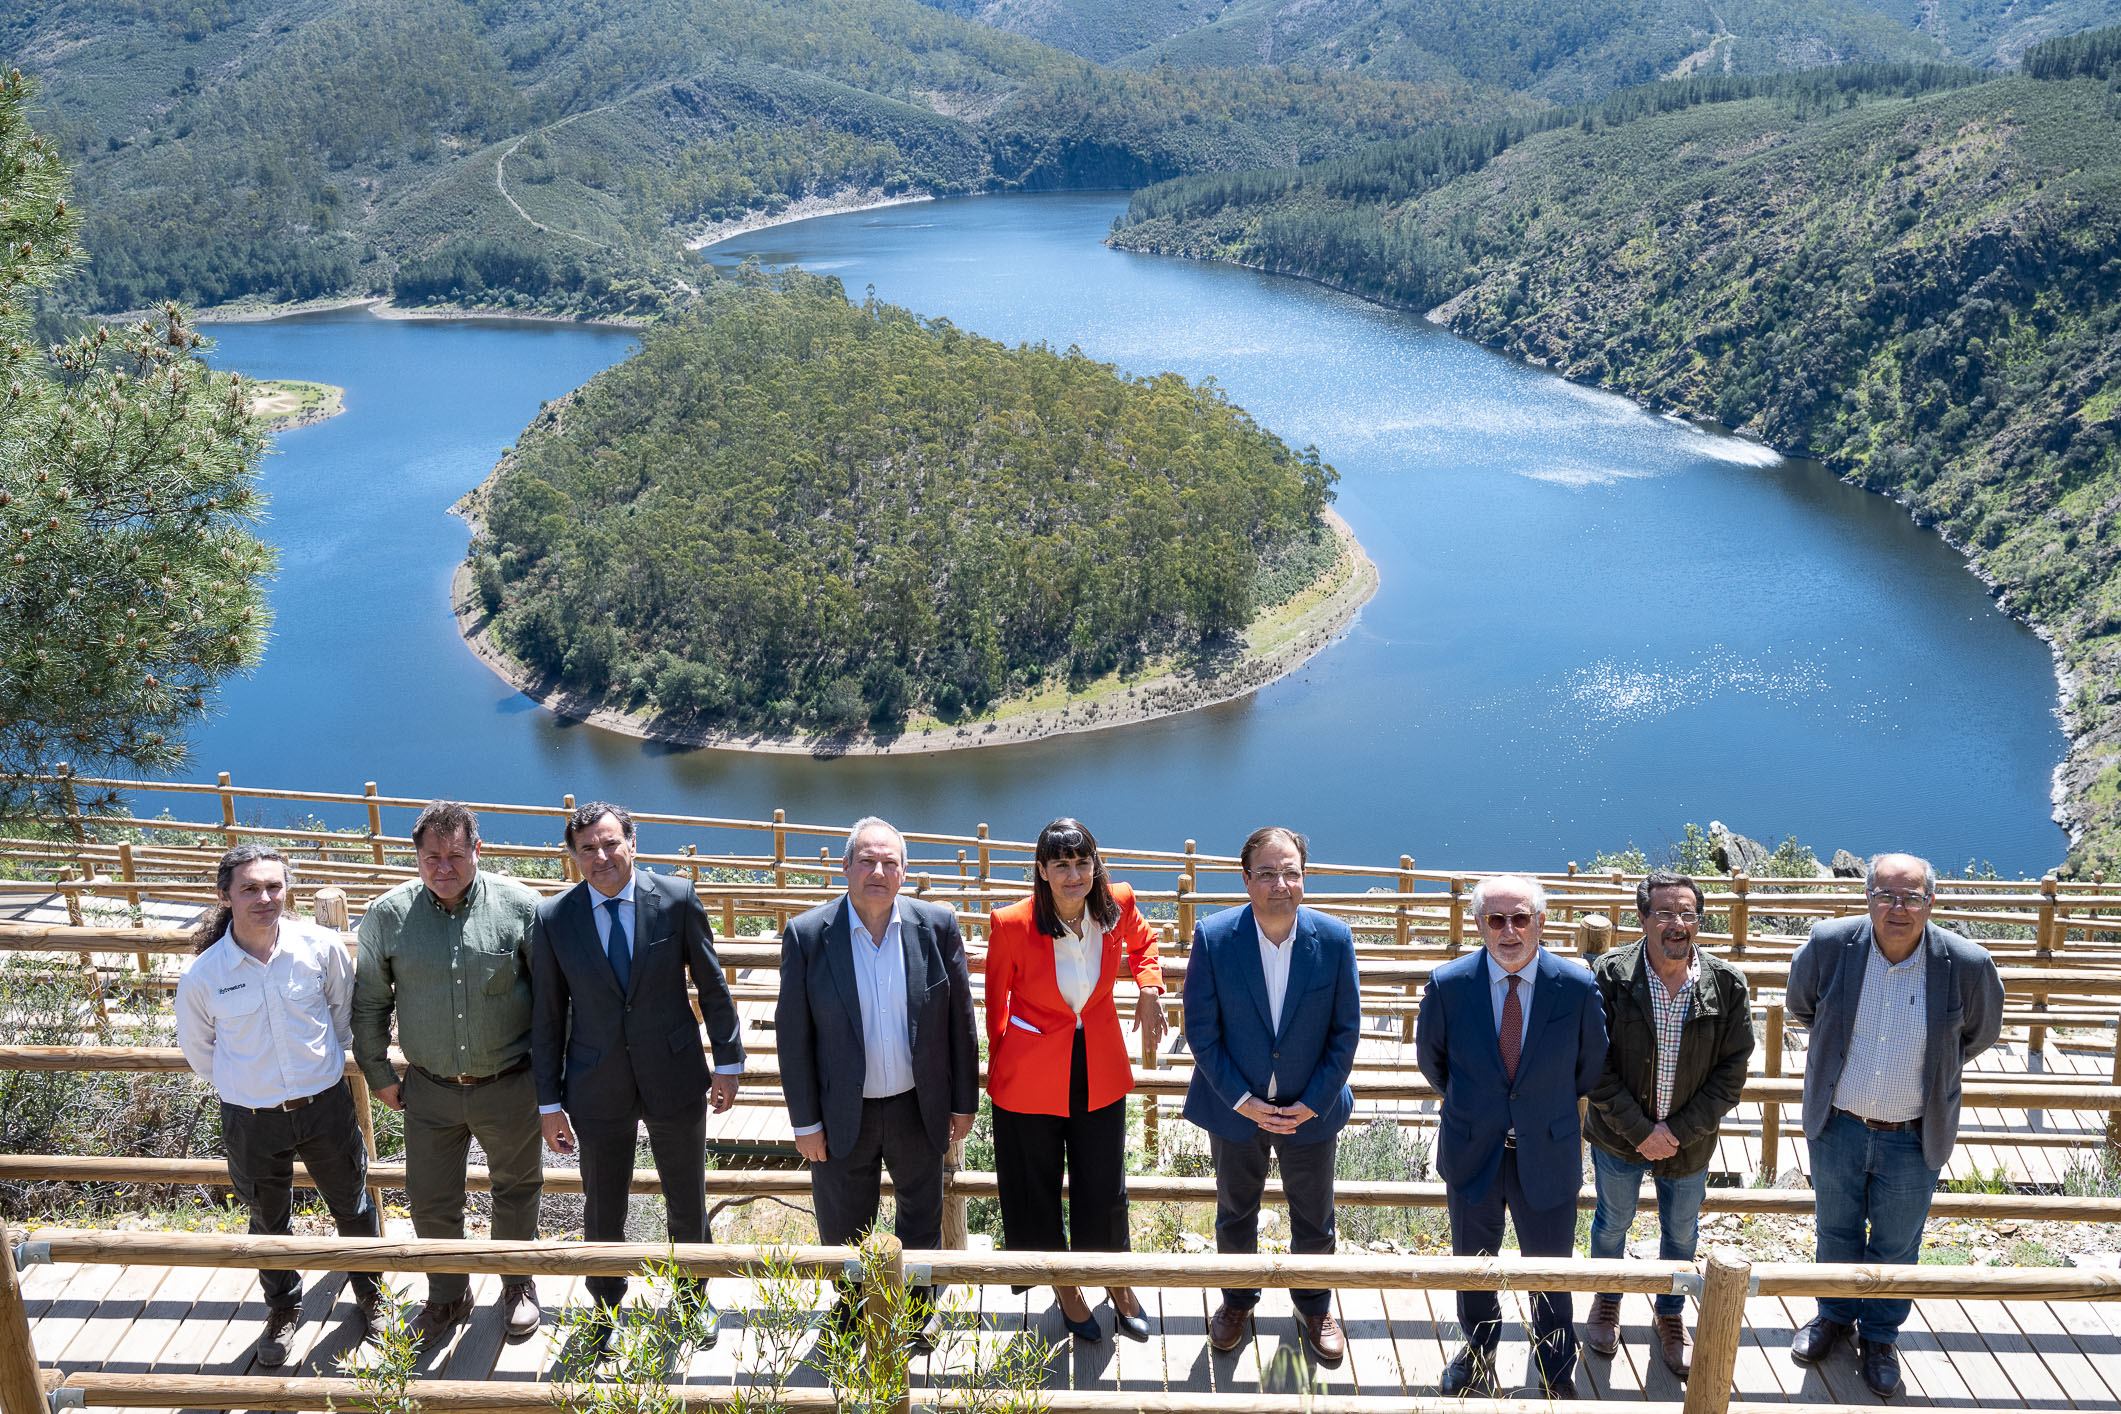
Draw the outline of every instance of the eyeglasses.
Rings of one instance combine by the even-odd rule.
[[[1867,890],[1867,897],[1875,904],[1881,904],[1888,908],[1899,908],[1916,909],[1924,906],[1933,898],[1928,890],[1916,890],[1903,892],[1879,889]]]
[[[1700,921],[1701,915],[1691,910],[1675,912],[1670,910],[1653,910],[1645,916],[1661,925],[1677,922],[1690,927]]]
[[[1501,931],[1507,926],[1521,931],[1529,928],[1535,915],[1527,911],[1520,911],[1511,913],[1489,912],[1481,916],[1490,930]]]
[[[1288,869],[1280,870],[1258,869],[1247,871],[1247,878],[1254,882],[1271,885],[1277,881],[1291,887],[1301,884],[1305,876],[1302,869]]]

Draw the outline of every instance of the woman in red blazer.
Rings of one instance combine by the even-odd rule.
[[[985,974],[985,1001],[997,1174],[1006,1246],[1019,1251],[1127,1251],[1130,1247],[1125,1173],[1125,1097],[1134,1087],[1132,1055],[1121,1030],[1113,993],[1123,963],[1139,989],[1134,1025],[1156,1045],[1164,1032],[1156,935],[1138,913],[1130,886],[1111,883],[1090,830],[1065,816],[1044,828],[1036,845],[1033,897],[991,914]],[[1099,1340],[1101,1331],[1079,1288],[1055,1288],[1070,1333],[1083,1340]],[[1117,1330],[1136,1340],[1148,1339],[1148,1326],[1131,1288],[1109,1288]],[[1073,1237],[1063,1228],[1063,1171],[1070,1172],[1068,1215]]]

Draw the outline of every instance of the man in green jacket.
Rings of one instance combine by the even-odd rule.
[[[1651,873],[1636,889],[1643,939],[1596,959],[1592,969],[1605,1009],[1609,1043],[1603,1077],[1590,1094],[1585,1134],[1591,1145],[1597,1200],[1590,1238],[1590,1256],[1611,1259],[1623,1256],[1645,1172],[1654,1177],[1659,1212],[1661,1260],[1692,1261],[1696,1251],[1699,1215],[1721,1120],[1739,1101],[1755,1042],[1745,978],[1735,967],[1696,948],[1704,895],[1693,878],[1663,871]],[[1654,1328],[1664,1363],[1681,1380],[1689,1374],[1692,1341],[1684,1322],[1684,1296],[1656,1297]],[[1608,1357],[1618,1352],[1620,1295],[1601,1292],[1594,1300],[1583,1341],[1592,1351]]]

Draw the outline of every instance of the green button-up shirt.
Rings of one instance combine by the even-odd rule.
[[[531,1029],[530,942],[538,896],[507,877],[481,872],[452,914],[416,879],[391,890],[369,906],[360,925],[352,1019],[354,1057],[371,1085],[381,1089],[401,1082],[388,1058],[392,1014],[396,1013],[399,1044],[411,1064],[434,1074],[491,1076],[528,1055]]]

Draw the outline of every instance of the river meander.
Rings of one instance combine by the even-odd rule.
[[[834,216],[749,234],[705,252],[714,261],[796,262],[1000,340],[1072,345],[1133,372],[1212,377],[1261,423],[1298,447],[1313,442],[1341,474],[1338,505],[1379,567],[1383,585],[1348,634],[1295,674],[1241,701],[1136,727],[955,754],[835,760],[663,748],[558,720],[490,675],[456,636],[447,591],[466,533],[448,513],[540,406],[625,355],[625,332],[533,324],[385,321],[357,311],[211,329],[220,366],[344,385],[346,414],[282,436],[264,471],[281,558],[274,639],[262,670],[225,693],[225,713],[196,732],[194,779],[222,769],[261,785],[533,801],[605,795],[646,809],[831,822],[878,812],[910,827],[1027,837],[1055,813],[1079,814],[1112,843],[1231,850],[1253,824],[1285,821],[1311,833],[1315,858],[1377,860],[1408,852],[1424,867],[1556,866],[1632,840],[1657,851],[1687,819],[1861,852],[1894,846],[2036,874],[2064,853],[2048,795],[2064,747],[2050,655],[2034,635],[1999,612],[1959,556],[1890,503],[1740,439],[1709,434],[1480,349],[1403,314],[1293,280],[1108,250],[1098,243],[1125,198],[1099,193],[957,200]]]

